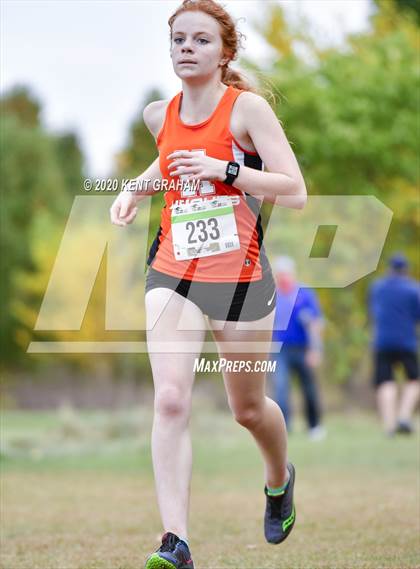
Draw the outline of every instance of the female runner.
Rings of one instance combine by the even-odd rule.
[[[299,167],[280,124],[268,103],[251,90],[239,73],[229,67],[240,45],[240,36],[230,15],[215,0],[185,0],[169,20],[172,60],[175,73],[182,80],[182,91],[169,101],[156,101],[144,108],[144,121],[156,140],[159,156],[134,182],[160,181],[166,192],[160,227],[150,252],[146,288],[147,338],[155,391],[152,453],[157,495],[164,531],[161,546],[147,560],[145,569],[190,569],[194,567],[188,543],[188,515],[192,457],[189,424],[195,360],[201,353],[207,320],[221,356],[230,362],[223,375],[229,405],[236,421],[250,431],[260,449],[265,467],[266,509],[264,523],[265,537],[269,543],[280,543],[288,536],[295,522],[293,491],[295,475],[293,464],[287,462],[287,444],[285,423],[279,407],[265,395],[265,374],[255,369],[237,372],[244,346],[259,345],[258,353],[247,353],[246,361],[266,360],[270,349],[275,303],[275,285],[263,246],[259,208],[263,199],[288,207],[302,208],[306,201],[306,188]],[[155,190],[122,191],[111,207],[111,222],[123,226],[135,220],[138,201]]]

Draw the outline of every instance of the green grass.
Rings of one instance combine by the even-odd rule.
[[[196,569],[403,569],[420,567],[418,550],[419,504],[418,436],[386,439],[379,430],[376,420],[369,416],[334,416],[327,421],[328,435],[326,440],[316,443],[308,441],[304,433],[298,432],[290,437],[289,454],[297,469],[296,503],[298,520],[290,538],[279,547],[266,544],[261,530],[264,507],[262,462],[252,437],[226,414],[203,408],[196,409],[192,421],[194,460],[190,524],[190,538]],[[161,529],[154,491],[149,442],[151,416],[149,411],[138,410],[112,416],[101,413],[76,414],[65,410],[58,414],[4,412],[2,422],[2,567],[8,569],[142,569],[146,556],[155,548]]]

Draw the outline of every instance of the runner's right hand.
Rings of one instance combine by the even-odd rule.
[[[110,209],[110,214],[111,222],[116,225],[123,226],[132,223],[136,216],[138,211],[137,204],[137,199],[134,192],[123,189],[115,200]]]

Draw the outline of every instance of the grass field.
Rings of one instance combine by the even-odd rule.
[[[195,411],[192,422],[194,453],[190,541],[197,569],[381,569],[413,569],[420,566],[419,545],[419,436],[389,439],[383,437],[373,416],[333,416],[327,421],[328,435],[326,441],[309,442],[303,432],[290,436],[289,454],[297,469],[296,503],[298,519],[294,530],[285,544],[274,546],[265,543],[262,531],[264,505],[262,466],[254,440],[226,414],[205,408]],[[161,529],[154,491],[149,443],[151,413],[141,410],[111,416],[101,413],[76,414],[69,409],[57,414],[5,412],[2,419],[2,568],[7,569],[142,569],[145,558],[156,546]]]

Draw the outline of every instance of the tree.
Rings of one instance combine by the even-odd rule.
[[[81,153],[75,138],[72,134],[56,137],[45,131],[39,119],[41,111],[40,104],[27,89],[21,87],[5,94],[0,103],[2,113],[0,135],[0,168],[2,183],[0,232],[1,236],[0,254],[2,266],[0,288],[4,314],[0,326],[0,347],[3,362],[9,365],[21,364],[27,360],[22,349],[22,338],[27,337],[33,325],[23,321],[15,309],[20,295],[24,294],[23,288],[17,286],[18,275],[24,274],[28,276],[37,271],[31,248],[34,223],[45,214],[49,221],[45,227],[42,248],[51,245],[48,234],[52,227],[58,228],[64,222],[72,200],[72,195],[78,190],[74,181],[81,177]],[[30,295],[25,299],[29,307],[37,307],[43,295]]]
[[[263,79],[262,85],[269,83],[278,97],[274,109],[284,127],[304,173],[309,194],[336,195],[373,194],[394,211],[394,218],[385,247],[385,257],[396,248],[408,254],[414,267],[418,267],[417,247],[418,227],[418,98],[419,86],[418,63],[418,28],[414,20],[403,11],[398,11],[392,2],[379,4],[380,10],[372,16],[372,26],[368,32],[349,36],[344,47],[324,49],[318,46],[304,25],[297,31],[288,28],[279,5],[270,5],[260,30],[273,50],[273,60],[267,69],[260,69],[255,62],[244,62]],[[368,332],[366,324],[365,293],[371,276],[342,291],[331,289],[320,291],[327,314],[328,362],[336,380],[345,381],[355,374],[367,346]],[[292,250],[299,246],[300,236],[291,232],[287,246]],[[275,33],[276,22],[282,24],[279,33]]]
[[[35,127],[40,125],[40,115],[41,107],[39,102],[27,88],[23,86],[17,86],[12,89],[3,96],[0,102],[0,112],[2,116],[7,115],[12,115],[20,121],[22,125],[29,127]]]
[[[391,9],[391,10],[400,12],[401,14],[411,18],[415,18],[418,26],[420,23],[420,2],[417,0],[373,0],[373,4],[377,7],[379,13],[387,12]]]
[[[76,135],[71,132],[55,135],[55,150],[57,163],[64,179],[65,187],[66,191],[69,196],[73,196],[81,191],[83,181],[84,159],[79,141]]]

